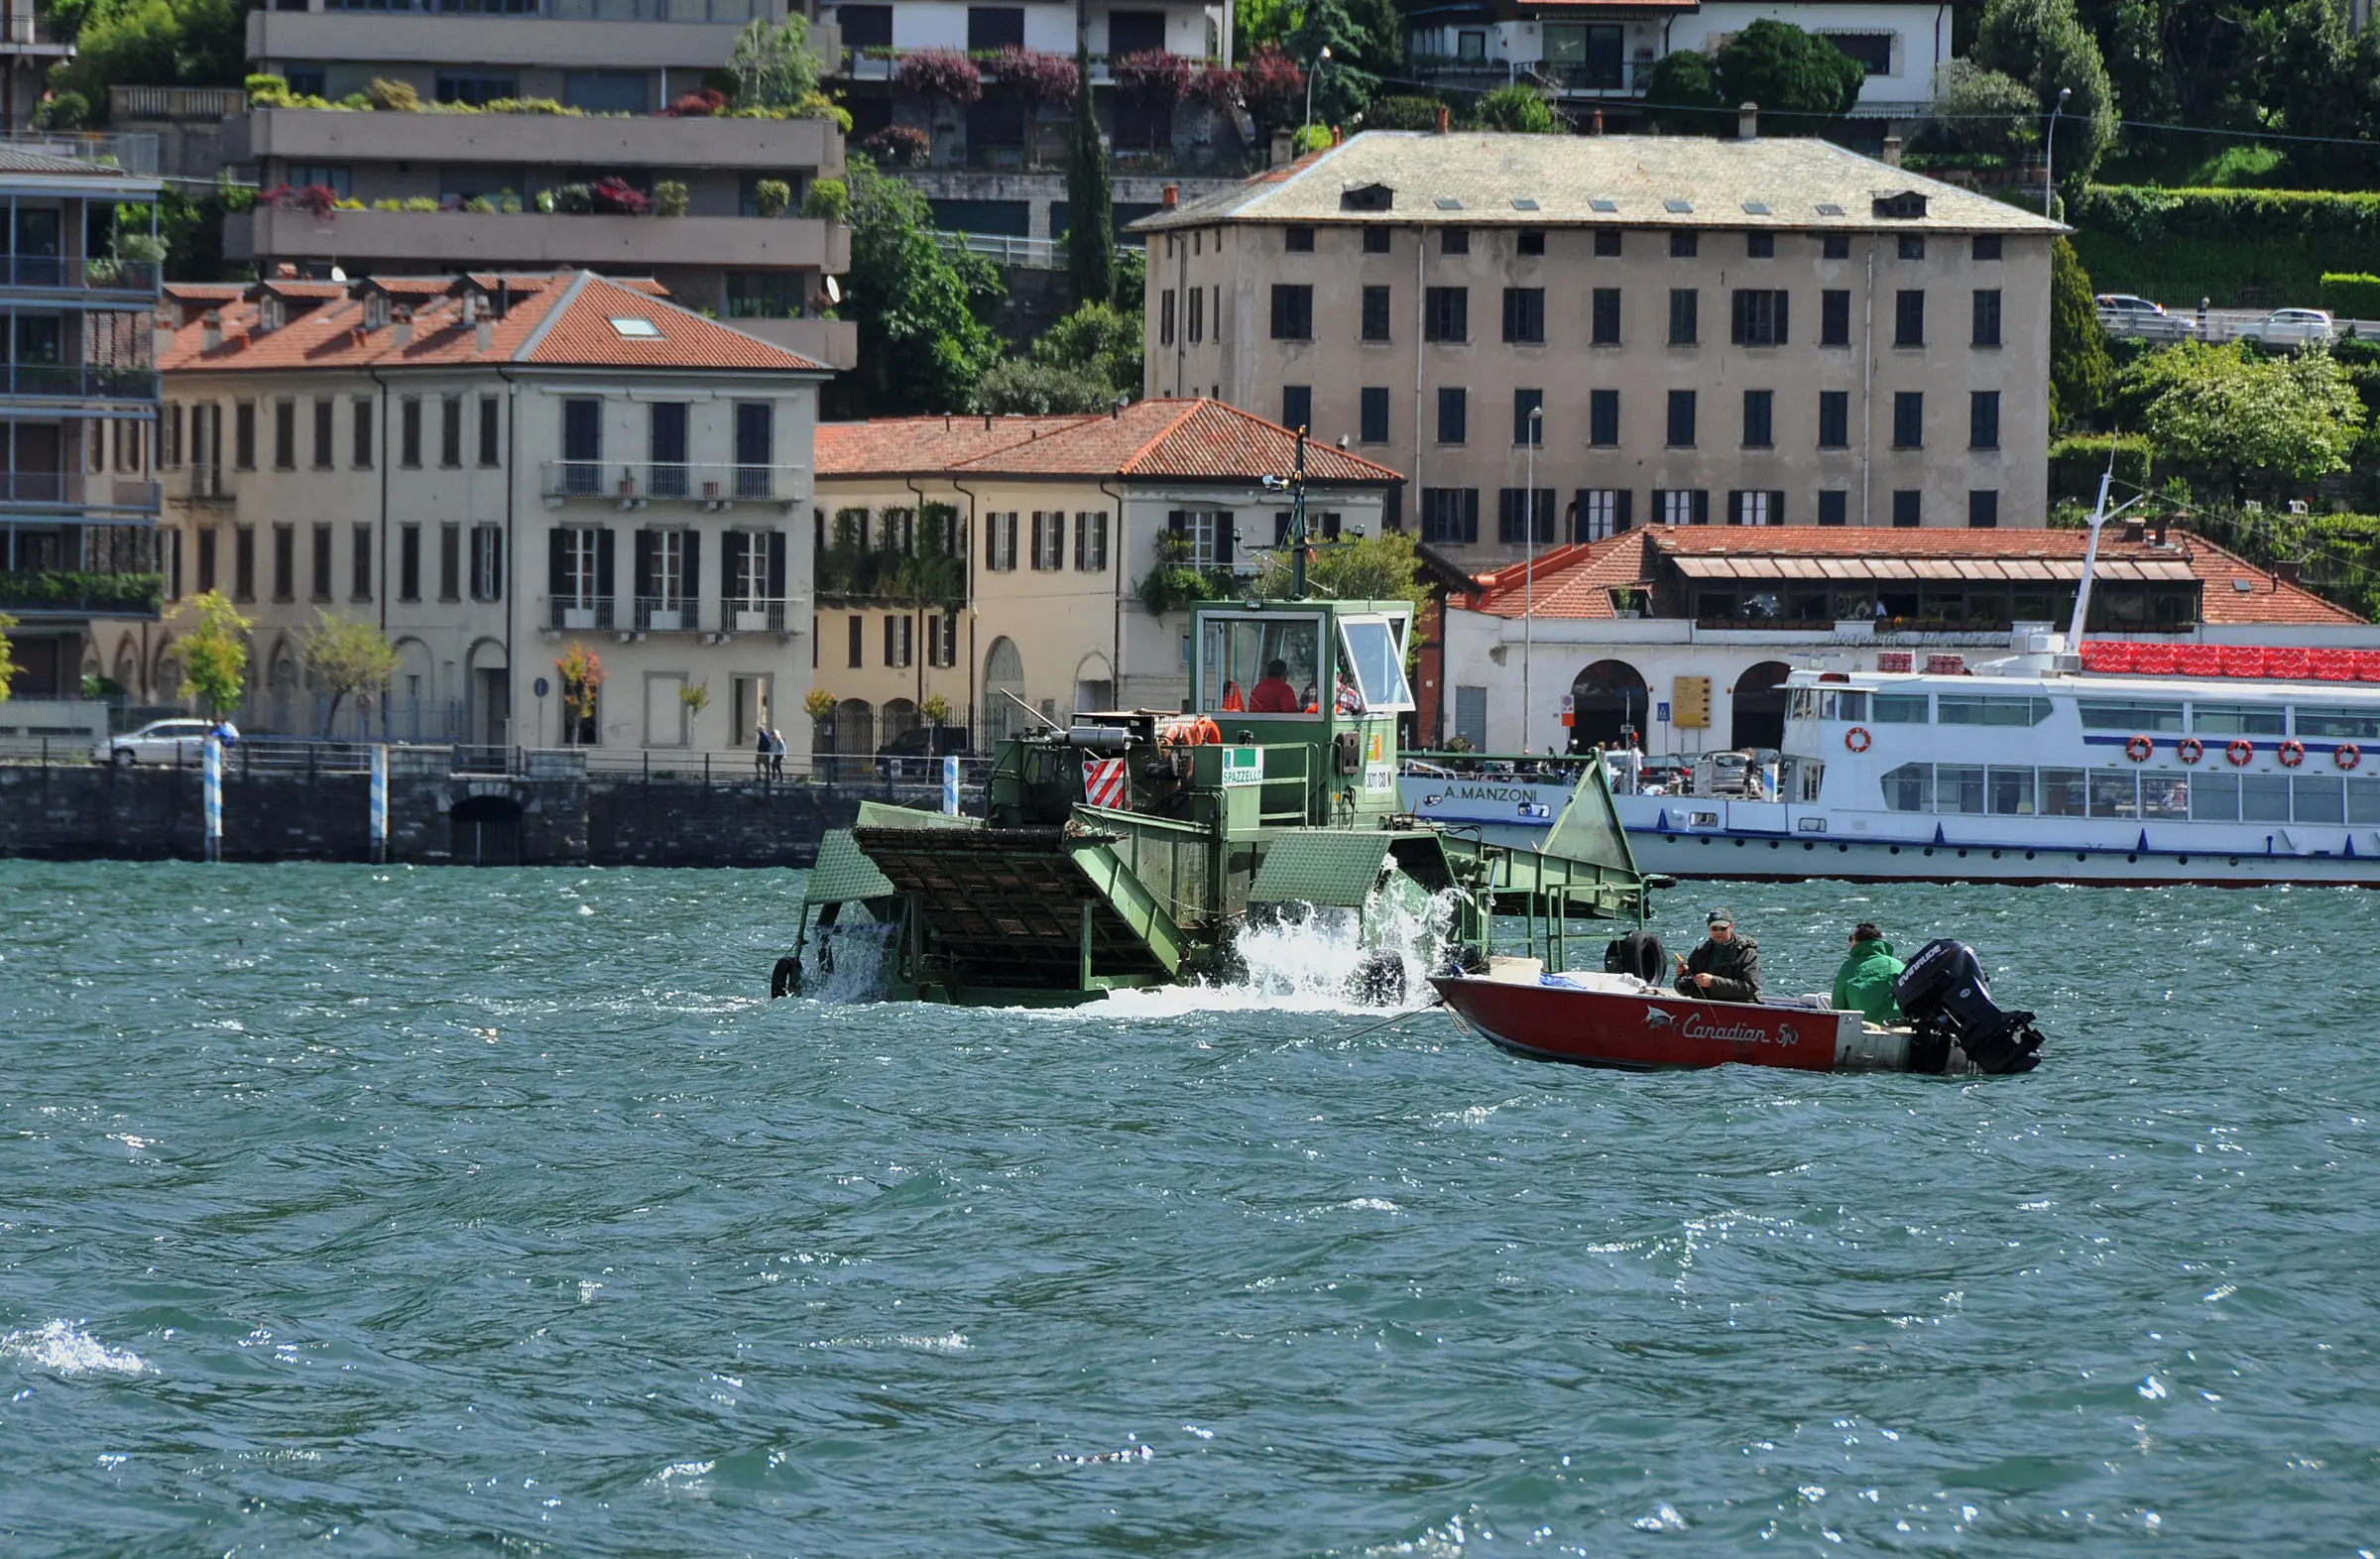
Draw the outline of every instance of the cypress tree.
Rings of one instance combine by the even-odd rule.
[[[1108,155],[1099,131],[1094,102],[1086,27],[1078,13],[1077,87],[1068,175],[1069,196],[1068,264],[1076,307],[1109,301],[1113,294],[1114,253],[1112,187]]]

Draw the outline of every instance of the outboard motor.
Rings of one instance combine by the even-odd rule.
[[[1671,970],[1671,959],[1656,934],[1639,929],[1606,944],[1605,972],[1628,974],[1653,985],[1664,985]]]
[[[1978,1070],[1988,1075],[2026,1072],[2038,1066],[2043,1037],[2033,1026],[2034,1013],[2002,1011],[1991,1001],[1981,966],[1967,945],[1945,937],[1927,944],[1907,964],[1894,986],[1895,1000],[1917,1030],[1917,1047],[1941,1046],[1946,1061],[1950,1044],[1956,1044]]]

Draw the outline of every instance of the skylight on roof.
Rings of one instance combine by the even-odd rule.
[[[1744,201],[1741,208],[1746,214],[1764,216],[1771,214],[1770,208],[1765,202],[1757,201]]]
[[[1665,210],[1671,213],[1686,214],[1691,214],[1694,208],[1690,200],[1677,198],[1671,198],[1664,201]]]
[[[1616,212],[1617,208],[1615,200],[1605,198],[1595,198],[1590,201],[1591,209],[1600,212]]]
[[[1535,211],[1539,209],[1539,202],[1531,197],[1511,197],[1510,204],[1516,211]]]
[[[654,322],[647,318],[631,316],[610,317],[609,322],[618,336],[627,339],[657,340],[662,339],[662,331]]]
[[[1434,205],[1441,210],[1459,210],[1463,208],[1461,198],[1447,195],[1435,196]]]
[[[1822,216],[1835,217],[1844,216],[1844,209],[1840,203],[1826,202],[1817,205],[1817,213]]]

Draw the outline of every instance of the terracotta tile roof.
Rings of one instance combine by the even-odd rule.
[[[829,372],[824,366],[686,310],[640,288],[579,271],[503,278],[511,300],[508,312],[493,322],[488,346],[479,347],[476,327],[464,320],[465,298],[479,292],[452,279],[379,279],[346,284],[265,284],[277,290],[313,285],[338,287],[340,292],[277,329],[259,332],[259,302],[213,290],[170,288],[183,320],[158,364],[162,372],[388,368],[500,363],[569,366]],[[395,321],[367,329],[365,299],[377,292],[414,310],[410,339],[399,346]],[[219,308],[223,341],[209,350],[195,314]],[[624,335],[613,320],[643,320],[655,334]]]
[[[1295,437],[1292,430],[1217,401],[1203,399],[1144,399],[1110,415],[993,418],[917,418],[820,426],[816,442],[819,476],[961,473],[1026,476],[1111,476],[1186,480],[1251,480],[1266,474],[1283,475],[1293,468]],[[1319,483],[1382,485],[1403,480],[1394,470],[1323,443],[1307,443],[1308,480]]]
[[[1720,557],[1775,559],[2080,560],[2087,548],[2087,536],[2075,531],[1841,528],[1652,527],[1601,541],[1551,550],[1537,559],[1532,615],[1543,618],[1613,619],[1610,588],[1669,582],[1671,559]],[[2364,619],[2178,528],[2167,547],[2103,535],[2099,554],[2104,561],[2185,563],[2202,584],[2202,618],[2206,625],[2354,625]],[[1523,568],[1515,565],[1480,577],[1469,607],[1502,617],[1522,616]]]
[[[1699,136],[1545,136],[1520,134],[1370,131],[1292,164],[1238,182],[1215,195],[1149,214],[1129,225],[1137,232],[1224,222],[1607,226],[2046,233],[2065,231],[2059,224],[2013,205],[1883,163],[1814,137],[1766,137],[1747,141]],[[1393,192],[1392,208],[1352,210],[1342,200],[1347,189],[1382,185]],[[1877,217],[1876,198],[1903,193],[1924,196],[1924,216]]]

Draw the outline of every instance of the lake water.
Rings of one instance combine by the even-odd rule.
[[[1945,931],[1974,943],[2008,1004],[2039,1009],[2049,1061],[2021,1079],[1601,1073],[1509,1059],[1430,1014],[1396,1021],[1296,993],[1168,993],[1061,1015],[763,1001],[797,904],[797,874],[0,864],[0,1547],[12,1554],[411,1552],[931,1554],[2065,1553],[2086,1545],[2181,1554],[2380,1550],[2380,1399],[2370,896],[1703,885],[1666,896],[1660,928],[1677,941],[1708,900],[1731,903],[1780,991],[1824,989],[1852,918],[1879,918],[1904,952]]]

